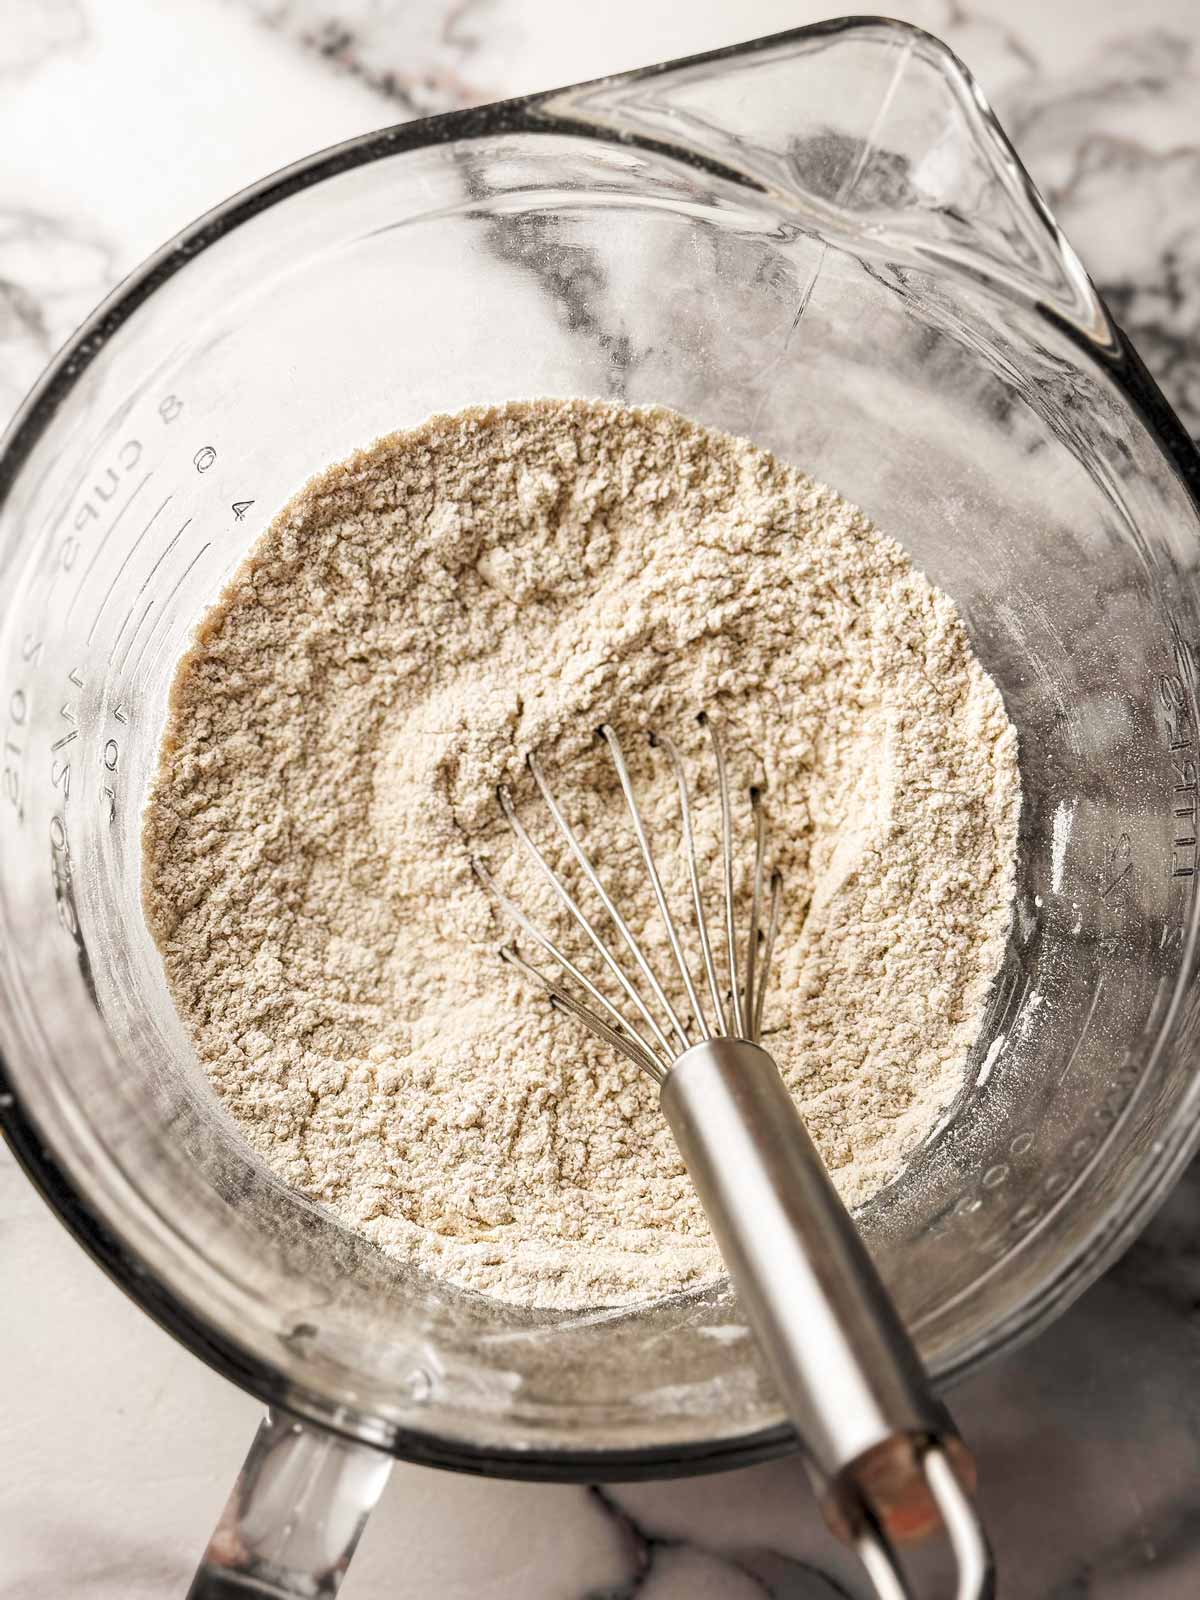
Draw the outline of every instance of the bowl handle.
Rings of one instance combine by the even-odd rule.
[[[320,1600],[337,1594],[364,1526],[389,1476],[393,1460],[378,1450],[271,1410],[260,1426],[189,1589],[187,1600]]]

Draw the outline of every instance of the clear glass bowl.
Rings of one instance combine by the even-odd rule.
[[[5,1127],[32,1174],[85,1244],[155,1317],[243,1386],[301,1416],[410,1457],[510,1474],[610,1476],[733,1465],[791,1444],[730,1294],[716,1290],[617,1313],[539,1314],[449,1290],[384,1258],[270,1175],[216,1103],[176,1020],[139,907],[139,822],[173,667],[192,627],[269,517],[314,470],[377,435],[468,403],[536,395],[595,395],[666,404],[801,463],[857,501],[955,598],[1020,730],[1025,795],[1016,916],[1006,961],[959,1102],[860,1222],[934,1373],[947,1380],[1055,1315],[1128,1240],[1196,1145],[1196,708],[1192,651],[1200,636],[1195,452],[1104,310],[962,66],[933,38],[894,22],[838,22],[561,92],[383,131],[307,160],[228,202],[158,254],[96,313],[32,395],[0,452],[0,668],[3,684],[0,1002]]]

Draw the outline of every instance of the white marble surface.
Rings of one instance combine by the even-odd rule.
[[[400,118],[522,92],[751,37],[825,15],[814,1],[616,0],[589,8],[526,0],[0,0],[0,421],[92,303],[166,236],[237,187],[317,147]],[[259,1409],[158,1331],[82,1256],[0,1148],[0,1461],[0,1600],[129,1600],[181,1594],[249,1441]],[[955,1405],[985,1465],[984,1506],[999,1550],[1005,1595],[1031,1600],[1183,1600],[1200,1592],[1200,1173],[1194,1171],[1130,1255],[1045,1336],[959,1390]],[[892,9],[946,37],[979,76],[1066,229],[1193,434],[1200,430],[1200,6],[1196,0],[924,0]],[[399,1465],[342,1592],[350,1600],[485,1596],[499,1600],[820,1599],[865,1593],[853,1565],[829,1550],[794,1465],[782,1464],[723,1477],[608,1490],[484,1483]]]

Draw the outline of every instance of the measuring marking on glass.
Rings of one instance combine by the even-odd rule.
[[[1102,996],[1105,992],[1105,979],[1102,973],[1096,980],[1082,1025],[1063,1066],[1054,1081],[1053,1087],[1056,1091],[1065,1080],[1079,1058],[1086,1045],[1090,1045],[1089,1033],[1095,1020]]]
[[[116,571],[94,616],[87,635],[87,643],[91,643],[98,627],[103,611],[134,554],[148,534],[162,512],[170,502],[172,495],[168,495],[152,516],[148,523],[129,548]]]
[[[135,670],[140,662],[167,614],[171,602],[198,561],[211,546],[211,540],[198,549],[175,583],[163,602],[159,618],[147,635],[130,670]]]
[[[190,516],[184,522],[170,541],[159,554],[143,580],[114,638],[112,648],[115,650],[142,596],[158,569],[173,549],[193,520]]]
[[[116,530],[125,514],[154,474],[149,471],[135,487],[101,538],[83,572],[80,583],[67,609],[66,618],[68,620],[87,586],[88,580],[96,564],[113,534]]]
[[[1134,868],[1131,833],[1123,830],[1115,839],[1105,842],[1102,867],[1098,877],[1097,888],[1101,901],[1108,903],[1110,897],[1117,888],[1123,886],[1126,892],[1132,887]]]
[[[145,620],[153,606],[154,602],[153,597],[146,605],[138,622],[126,643],[120,660],[116,668],[118,676],[123,670],[130,651]]]

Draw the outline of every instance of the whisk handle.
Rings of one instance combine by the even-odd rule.
[[[914,1542],[937,1530],[948,1534],[959,1562],[961,1597],[987,1595],[991,1558],[959,1478],[970,1476],[969,1460],[849,1214],[840,1200],[772,1058],[756,1045],[722,1037],[693,1046],[674,1063],[660,1093],[663,1108],[777,1390],[797,1430],[835,1529],[859,1546],[874,1528],[887,1544]],[[906,1593],[898,1574],[891,1593]]]

